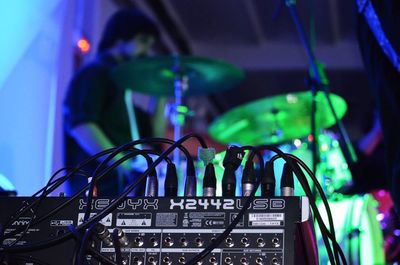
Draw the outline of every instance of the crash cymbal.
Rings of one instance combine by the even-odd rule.
[[[220,92],[235,87],[244,79],[244,75],[243,71],[236,67],[223,61],[198,57],[181,56],[177,57],[169,56],[160,57],[136,58],[130,61],[120,64],[113,72],[113,77],[119,87],[130,88],[135,91],[151,95],[170,96],[174,96],[174,85],[175,73],[172,69],[176,69],[177,61],[179,66],[179,74],[183,75],[188,77],[188,89],[183,92],[183,96],[205,95]]]
[[[275,96],[258,100],[235,108],[229,111],[213,121],[209,129],[209,133],[212,138],[217,141],[224,144],[235,143],[246,145],[275,144],[306,136],[310,134],[311,112],[311,93],[307,91]],[[335,124],[335,120],[329,108],[327,100],[323,92],[319,92],[316,96],[317,109],[316,120],[317,128],[327,128]],[[343,98],[334,94],[329,94],[339,119],[343,117],[347,109],[347,105]]]

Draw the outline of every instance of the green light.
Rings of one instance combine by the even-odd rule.
[[[175,76],[173,72],[171,70],[167,69],[162,69],[160,73],[163,78],[169,79],[173,79]]]
[[[186,114],[190,111],[189,110],[187,106],[179,105],[181,106],[177,106],[177,112],[181,114]]]
[[[366,265],[385,264],[385,260],[383,248],[383,237],[380,225],[376,218],[377,214],[376,206],[373,205],[376,203],[372,195],[363,195],[365,196],[339,197],[335,201],[331,200],[329,203],[333,218],[336,236],[338,242],[343,250],[349,264],[359,264]],[[328,258],[319,229],[316,229],[320,264],[329,264]],[[323,207],[322,202],[319,202],[319,210],[326,225],[328,223],[326,212]],[[351,261],[348,260],[349,257],[353,257]],[[359,231],[358,237],[355,231]],[[354,237],[349,238],[350,233]],[[348,253],[351,248],[352,254]]]

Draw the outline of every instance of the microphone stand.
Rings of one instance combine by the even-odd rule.
[[[312,150],[313,156],[313,170],[316,174],[317,151],[318,152],[317,146],[318,140],[316,128],[316,122],[315,118],[316,114],[316,95],[318,90],[321,90],[324,94],[327,100],[331,112],[334,117],[339,133],[340,138],[343,142],[343,152],[345,160],[349,165],[353,164],[357,161],[357,157],[344,126],[342,122],[338,117],[330,98],[327,78],[323,68],[319,66],[314,53],[307,38],[303,27],[300,21],[296,8],[296,0],[284,0],[289,11],[299,36],[301,42],[304,48],[308,58],[311,70],[311,74],[312,78],[311,83],[312,103],[311,124],[311,133],[313,137],[313,146]]]

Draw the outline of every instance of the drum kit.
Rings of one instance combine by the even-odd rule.
[[[310,167],[313,163],[311,145],[313,138],[317,139],[318,153],[318,163],[315,168],[316,174],[331,202],[334,214],[334,220],[342,220],[336,223],[336,228],[340,236],[340,244],[348,248],[354,247],[348,255],[354,258],[366,255],[354,255],[356,249],[361,253],[373,253],[380,260],[383,256],[381,247],[382,237],[379,228],[379,223],[373,215],[376,214],[370,196],[366,201],[361,197],[344,197],[334,192],[350,180],[351,175],[339,144],[338,136],[326,129],[336,124],[336,120],[329,107],[329,103],[335,108],[337,118],[341,119],[346,114],[347,104],[341,96],[330,93],[330,103],[322,92],[317,92],[314,96],[308,91],[302,91],[259,99],[231,109],[214,120],[208,127],[208,132],[212,139],[221,144],[254,145],[268,144],[277,146],[285,152],[294,154],[304,161]],[[189,56],[164,56],[160,57],[138,58],[120,65],[115,70],[113,74],[118,85],[125,88],[132,87],[135,91],[154,96],[169,96],[175,99],[171,121],[173,122],[175,140],[179,139],[188,111],[182,102],[182,98],[206,95],[227,90],[239,85],[245,77],[243,71],[236,67],[223,61],[206,58]],[[217,154],[215,161],[217,178],[220,183],[223,171],[222,163],[223,154]],[[318,133],[316,137],[309,137],[312,132],[312,101],[316,103],[314,122]],[[278,159],[275,172],[278,179],[284,163]],[[299,184],[295,184],[296,195],[304,195]],[[178,166],[180,157],[174,153],[174,161]],[[356,214],[360,224],[352,223]],[[351,236],[355,230],[360,231],[358,236]],[[264,153],[265,159],[271,158],[271,154]],[[371,239],[370,243],[363,239]],[[361,264],[370,264],[366,261]],[[335,214],[340,217],[335,218]]]

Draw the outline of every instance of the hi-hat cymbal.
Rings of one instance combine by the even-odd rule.
[[[160,57],[156,57],[136,58],[130,61],[120,64],[113,72],[113,77],[119,87],[129,88],[135,91],[151,95],[166,96],[174,96],[174,86],[175,74],[173,70],[176,66],[178,61],[179,69],[179,74],[188,77],[188,89],[183,92],[183,96],[205,95],[220,92],[235,87],[244,79],[244,75],[243,71],[236,67],[223,61],[199,57],[181,56],[177,57],[169,56],[164,56]]]
[[[226,144],[233,143],[237,143],[243,145],[275,144],[280,143],[309,135],[311,131],[311,107],[312,97],[309,91],[285,94],[257,100],[235,108],[229,111],[213,121],[209,128],[209,133],[212,138],[218,142]],[[317,109],[316,118],[316,122],[317,128],[327,128],[335,124],[335,120],[333,115],[330,110],[327,100],[323,92],[318,92],[316,96]],[[332,102],[339,119],[343,117],[347,109],[347,105],[344,99],[339,96],[334,94],[330,94],[330,98]]]

